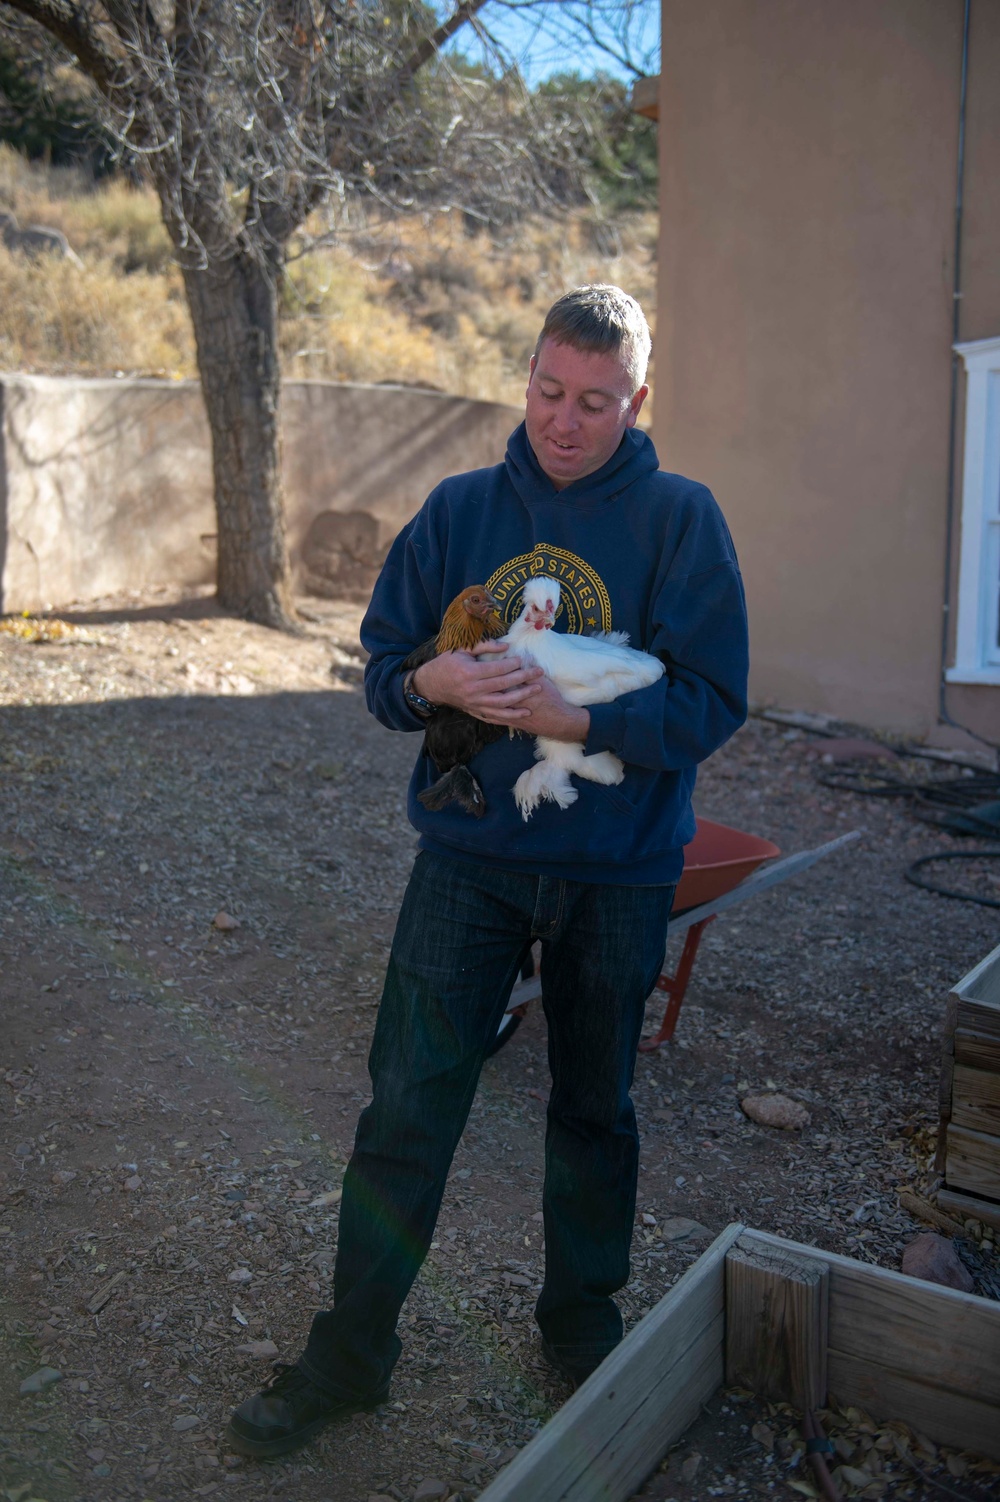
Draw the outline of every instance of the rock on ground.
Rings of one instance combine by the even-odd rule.
[[[972,1292],[975,1285],[973,1277],[963,1264],[951,1242],[943,1236],[933,1232],[926,1232],[918,1235],[905,1247],[902,1257],[902,1272],[910,1276],[967,1292]]]
[[[758,1096],[746,1096],[741,1103],[741,1108],[749,1119],[760,1125],[788,1130],[799,1130],[811,1124],[811,1115],[804,1105],[781,1094]]]

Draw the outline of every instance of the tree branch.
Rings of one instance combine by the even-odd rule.
[[[159,47],[163,45],[164,39],[153,8],[149,0],[130,0],[129,4],[121,0],[103,0],[104,9],[121,42],[125,45],[135,45],[137,40]]]
[[[121,69],[123,59],[100,33],[105,29],[94,24],[92,17],[84,7],[65,0],[2,0],[5,4],[42,26],[75,56],[105,97],[110,97]]]
[[[394,81],[398,86],[408,82],[418,70],[422,67],[486,4],[488,0],[461,0],[454,13],[431,34],[423,40],[395,74]]]

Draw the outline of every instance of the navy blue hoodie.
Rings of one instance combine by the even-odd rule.
[[[705,486],[659,470],[654,444],[639,429],[627,430],[617,451],[600,469],[558,491],[539,465],[521,424],[510,437],[504,464],[445,479],[397,537],[385,562],[360,632],[370,658],[364,677],[368,707],[385,726],[407,732],[423,726],[404,702],[399,664],[415,646],[436,634],[449,602],[469,584],[487,584],[510,624],[520,612],[524,581],[542,572],[560,580],[562,608],[555,629],[582,632],[625,630],[632,645],[661,656],[667,671],[657,683],[591,709],[587,753],[611,750],[626,764],[623,783],[611,788],[574,778],[580,799],[566,811],[547,801],[524,823],[511,792],[519,774],[534,763],[532,736],[505,736],[469,764],[484,790],[488,810],[479,821],[455,804],[432,813],[416,799],[439,775],[427,755],[419,755],[409,786],[408,814],[424,848],[509,869],[602,883],[645,885],[675,882],[683,867],[683,847],[695,833],[691,801],[697,765],[732,735],[745,718],[748,647],[744,593],[732,542],[718,506]]]

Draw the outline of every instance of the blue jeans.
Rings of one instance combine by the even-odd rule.
[[[627,1282],[635,1206],[639,1142],[630,1090],[646,1000],[661,968],[674,888],[595,885],[468,864],[424,851],[417,858],[399,914],[369,1061],[374,1097],[359,1119],[353,1154],[345,1175],[334,1282],[334,1309],[315,1316],[300,1367],[336,1399],[370,1395],[385,1386],[402,1347],[395,1330],[400,1309],[428,1251],[453,1156],[470,1110],[486,1051],[495,1036],[509,992],[534,939],[541,940],[543,997],[552,1085],[547,1115],[543,1201],[546,1272],[535,1314],[543,1336],[562,1358],[574,1364],[600,1360],[622,1337],[622,1319],[612,1295]]]

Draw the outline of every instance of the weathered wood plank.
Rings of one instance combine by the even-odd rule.
[[[542,1431],[494,1480],[481,1496],[480,1502],[624,1502],[698,1414],[701,1405],[722,1383],[725,1256],[744,1228],[734,1224],[723,1233],[581,1387]]]
[[[939,1112],[941,1116],[947,1116],[950,1109],[955,1061],[953,1052],[943,1052],[939,1074]]]
[[[954,1053],[955,1063],[986,1070],[1000,1074],[1000,1040],[991,1038],[987,1035],[966,1030],[956,1030],[954,1037]]]
[[[828,1373],[831,1399],[843,1405],[856,1405],[869,1413],[876,1421],[901,1420],[936,1442],[1000,1460],[1000,1412],[994,1404],[982,1401],[974,1395],[953,1393],[932,1384],[891,1371],[862,1359],[830,1350]]]
[[[942,1049],[947,1054],[954,1054],[954,1036],[957,1028],[958,998],[953,991],[948,993],[945,1004],[945,1015],[942,1034]]]
[[[996,1136],[952,1124],[947,1129],[946,1177],[949,1188],[962,1190],[994,1200],[1000,1200],[1000,1141]]]
[[[907,1190],[900,1190],[898,1197],[900,1207],[925,1224],[949,1236],[953,1236],[961,1231],[962,1227],[953,1217],[946,1214],[919,1195]]]
[[[731,1248],[726,1260],[726,1385],[747,1387],[764,1398],[815,1409],[825,1405],[827,1388],[826,1374],[828,1274],[825,1264],[754,1243],[744,1237]]]
[[[849,1269],[830,1268],[829,1350],[870,1362],[959,1393],[974,1395],[997,1406],[997,1422],[1000,1426],[1000,1304],[963,1294],[951,1299],[941,1296],[958,1292],[897,1274],[889,1281],[869,1274],[887,1271],[858,1264]]]
[[[957,1030],[976,1032],[995,1041],[1000,1040],[1000,1005],[978,1001],[960,1000],[957,1011]]]
[[[742,1239],[786,1248],[829,1264],[829,1363],[836,1353],[933,1385],[936,1390],[974,1397],[992,1406],[997,1431],[1000,1436],[1000,1303],[914,1279],[895,1272],[749,1230]],[[833,1391],[832,1364],[827,1378]],[[894,1415],[908,1422],[906,1412]]]
[[[1000,1074],[956,1064],[953,1072],[951,1121],[955,1125],[998,1137],[996,1148],[997,1164],[1000,1169],[1000,1082]]]
[[[939,1115],[934,1168],[936,1173],[943,1177],[945,1170],[947,1155],[947,1128],[950,1122],[952,1113],[952,1089],[955,1061],[953,1052],[945,1047],[942,1052],[939,1080]]]
[[[937,1193],[937,1202],[942,1209],[963,1219],[972,1218],[1000,1229],[1000,1203],[989,1201],[970,1195],[947,1189],[940,1189]]]

